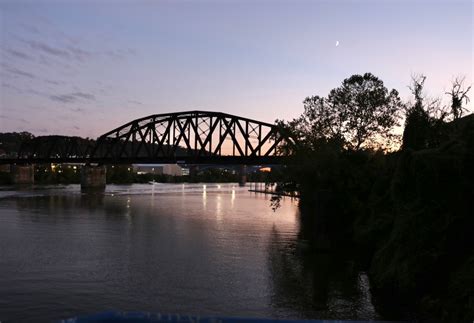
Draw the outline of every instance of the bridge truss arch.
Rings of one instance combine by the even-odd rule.
[[[268,164],[277,163],[282,156],[281,148],[284,143],[294,144],[293,140],[281,133],[280,129],[275,125],[219,112],[197,111],[188,111],[165,114],[157,114],[134,120],[106,133],[98,138],[90,156],[90,161],[102,161],[114,163],[175,163],[198,164]]]

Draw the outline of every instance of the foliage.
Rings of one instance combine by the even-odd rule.
[[[0,152],[2,149],[7,156],[15,156],[19,150],[21,143],[30,139],[34,138],[34,135],[28,132],[15,132],[11,133],[0,133]]]
[[[415,152],[408,150],[402,153],[388,189],[390,195],[386,202],[391,210],[388,214],[382,212],[387,206],[371,208],[373,219],[388,217],[391,224],[385,227],[385,238],[378,238],[371,265],[371,275],[374,287],[390,298],[396,295],[415,304],[419,302],[420,308],[439,318],[462,321],[468,319],[473,313],[473,308],[468,312],[469,297],[472,297],[473,290],[458,283],[466,279],[466,260],[473,257],[474,241],[471,230],[474,226],[472,198],[474,194],[472,184],[474,177],[472,166],[474,162],[474,155],[469,143],[473,141],[474,133],[470,134],[445,143],[438,148]],[[374,222],[367,222],[368,230],[379,230]],[[448,306],[454,309],[464,308],[464,311],[458,311],[456,318],[453,312],[447,310]],[[457,271],[465,273],[459,277]],[[457,300],[454,304],[451,297]],[[474,122],[470,127],[474,130]]]
[[[298,144],[291,150],[292,156],[287,158],[283,182],[278,185],[283,190],[298,190],[300,194],[301,236],[314,242],[313,246],[335,248],[356,244],[362,262],[367,266],[376,296],[387,299],[392,305],[395,300],[408,302],[425,318],[440,318],[446,321],[465,321],[474,316],[472,305],[473,291],[471,287],[474,267],[474,241],[472,234],[474,207],[473,173],[474,155],[474,116],[459,118],[459,106],[450,108],[442,105],[439,100],[427,99],[423,92],[425,76],[413,77],[411,88],[415,102],[406,105],[406,116],[402,150],[397,152],[369,149],[382,146],[376,144],[378,138],[388,138],[396,120],[392,118],[378,127],[366,127],[366,123],[351,121],[361,117],[360,110],[354,102],[369,102],[379,96],[359,93],[364,88],[361,75],[347,79],[340,88],[332,90],[327,98],[316,96],[305,99],[305,110],[301,117],[287,123],[280,121],[279,126],[297,140]],[[387,94],[384,102],[399,102],[394,98]],[[400,103],[392,103],[398,110],[405,106]],[[461,97],[467,90],[454,90]],[[276,196],[272,202],[274,207],[279,202]],[[321,245],[321,236],[326,239]]]
[[[76,184],[80,183],[80,170],[72,167],[71,165],[58,165],[54,168],[51,167],[51,164],[41,164],[35,166],[35,172],[34,177],[35,183],[40,184]]]
[[[381,80],[368,72],[363,75],[354,75],[344,80],[340,87],[332,90],[327,98],[316,96],[306,98],[304,102],[304,111],[302,115],[290,122],[277,121],[282,133],[287,133],[298,142],[296,146],[290,149],[284,149],[286,153],[291,150],[291,155],[286,162],[287,168],[284,179],[277,185],[281,190],[290,191],[298,190],[304,201],[306,196],[313,196],[318,191],[330,191],[334,194],[341,194],[349,198],[340,200],[344,202],[338,204],[341,217],[349,216],[346,211],[351,209],[343,204],[346,202],[358,204],[349,193],[360,194],[364,192],[355,183],[366,183],[365,175],[360,171],[365,167],[364,162],[377,152],[372,148],[384,148],[393,137],[393,129],[398,123],[400,113],[404,107],[399,98],[396,90],[388,91]],[[279,198],[275,196],[272,200],[272,206],[278,206]]]
[[[134,182],[136,174],[133,170],[132,165],[112,165],[107,167],[106,180],[107,183],[121,184],[132,183]]]
[[[451,107],[442,105],[439,99],[428,99],[424,93],[424,84],[427,76],[422,75],[416,75],[412,77],[412,83],[409,87],[414,97],[414,103],[409,104],[406,113],[405,126],[403,136],[403,149],[412,149],[417,150],[437,147],[443,142],[449,139],[449,130],[448,121],[457,120],[462,116],[466,109],[462,106],[463,102],[469,103],[469,98],[467,95],[472,86],[464,88],[464,78],[457,78],[453,81],[451,91],[446,93],[451,97]]]
[[[467,111],[462,105],[463,101],[467,104],[470,100],[467,94],[471,90],[471,86],[466,87],[465,89],[464,84],[465,78],[456,77],[452,84],[451,91],[445,93],[451,97],[451,113],[454,119],[458,119]]]
[[[11,176],[9,172],[0,171],[0,185],[8,185],[12,184],[12,181]]]
[[[393,127],[397,125],[402,107],[397,91],[393,89],[389,92],[380,79],[370,73],[366,73],[362,75],[354,75],[344,80],[341,86],[330,91],[327,97],[314,96],[304,99],[304,112],[300,118],[294,120],[288,124],[295,136],[302,142],[306,143],[311,149],[316,149],[321,141],[341,141],[346,148],[357,150],[370,147],[379,147],[389,140],[394,138]]]

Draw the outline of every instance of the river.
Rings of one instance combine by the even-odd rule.
[[[213,316],[308,319],[382,319],[372,303],[367,276],[352,261],[337,259],[328,254],[317,254],[308,251],[307,244],[300,239],[297,202],[288,198],[283,200],[279,209],[272,211],[268,195],[252,193],[236,184],[136,184],[132,185],[108,185],[105,194],[82,193],[78,185],[44,186],[15,190],[11,187],[0,187],[0,321],[42,322],[111,310],[142,311]]]

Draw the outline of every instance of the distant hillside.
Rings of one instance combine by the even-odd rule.
[[[27,152],[32,153],[36,148],[34,147],[46,147],[48,142],[54,140],[59,148],[70,145],[77,146],[78,155],[86,154],[87,149],[95,144],[95,140],[87,139],[75,136],[35,136],[28,132],[15,132],[11,133],[0,133],[0,157],[5,158],[16,158],[23,142],[23,153]],[[174,155],[177,157],[190,155],[188,149],[180,146],[175,150]],[[133,146],[130,141],[125,147],[125,152],[132,155]],[[163,156],[164,152],[169,150],[168,146],[166,144],[162,146],[163,152],[159,152],[158,156]],[[139,155],[147,154],[145,148],[142,149]],[[211,154],[206,151],[202,154]],[[191,154],[194,154],[194,150],[191,150]],[[155,149],[158,147],[155,143]],[[58,150],[58,154],[62,153]]]
[[[17,155],[19,149],[22,142],[33,139],[35,136],[28,132],[14,132],[10,133],[0,133],[0,156],[13,157]]]

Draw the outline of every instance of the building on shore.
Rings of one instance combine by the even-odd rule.
[[[136,164],[132,166],[137,174],[152,174],[161,175],[180,176],[189,175],[189,169],[176,164]]]

